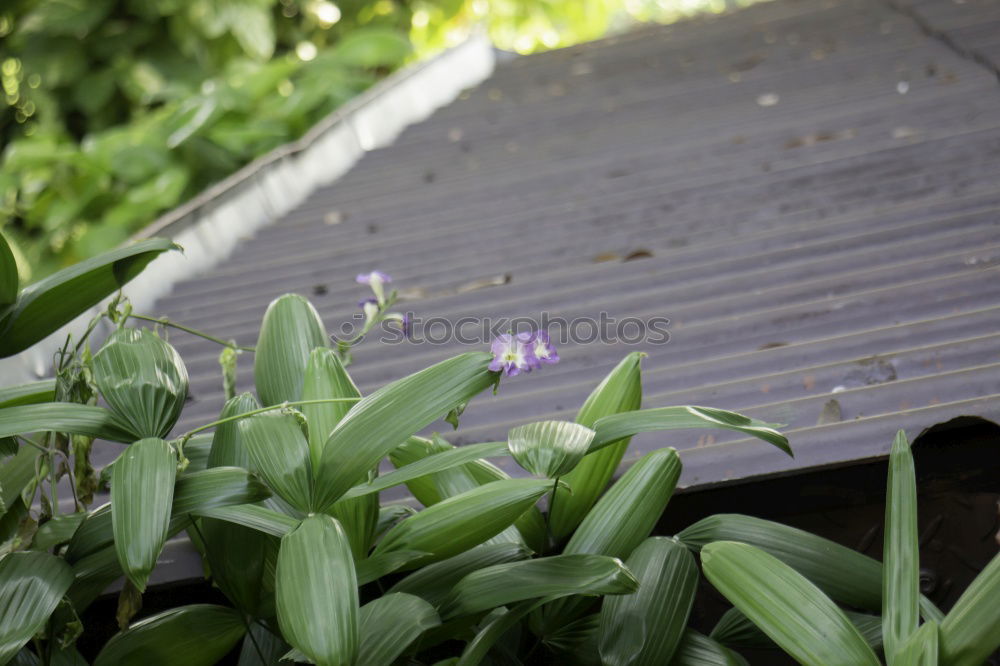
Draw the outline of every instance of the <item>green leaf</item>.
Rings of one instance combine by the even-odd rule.
[[[82,435],[118,442],[132,442],[136,438],[128,432],[130,428],[109,410],[96,406],[59,402],[52,402],[17,406],[0,409],[0,438],[35,432],[59,432]]]
[[[69,542],[87,514],[83,512],[56,515],[39,527],[32,541],[32,550],[48,550],[58,545]]]
[[[638,589],[639,583],[621,561],[616,558],[594,555],[559,555],[550,557],[496,564],[468,574],[455,585],[440,606],[441,618],[448,620],[529,599],[545,597],[551,598],[573,594],[592,595],[610,595],[631,593]]]
[[[604,666],[631,665],[655,666],[669,663],[683,635],[694,600],[698,579],[698,569],[693,557],[684,545],[671,538],[651,537],[642,542],[629,557],[626,564],[638,580],[640,589],[634,594],[611,597],[604,600],[600,614],[599,649]]]
[[[183,664],[187,666],[212,666],[220,661],[245,633],[245,625],[238,611],[220,606],[203,604],[174,608],[144,619],[112,637],[97,656],[93,666],[117,666],[121,664]]]
[[[317,347],[311,351],[305,370],[302,400],[350,398],[360,398],[361,394],[334,351],[325,347]],[[322,404],[302,405],[301,410],[308,420],[310,457],[314,469],[318,469],[324,448],[328,438],[338,424],[355,403],[349,402],[335,402]]]
[[[344,35],[337,43],[332,52],[332,58],[349,65],[365,68],[387,67],[392,68],[400,65],[411,51],[411,44],[404,34],[385,28],[355,28]]]
[[[215,428],[212,445],[208,460],[208,467],[227,466],[233,466],[247,468],[251,468],[251,459],[241,436],[239,428],[239,420],[224,422]],[[252,394],[244,393],[234,397],[226,402],[220,414],[220,420],[247,413],[259,408],[259,404]]]
[[[34,635],[42,629],[73,581],[73,572],[63,560],[42,552],[13,552],[0,558],[0,663],[7,663]]]
[[[277,564],[277,616],[284,637],[294,647],[322,666],[349,666],[354,664],[358,651],[358,594],[353,559],[347,538],[337,521],[329,516],[315,515],[302,521],[300,526],[282,538]]]
[[[55,380],[50,379],[24,384],[0,388],[0,408],[5,408],[15,406],[55,401]]]
[[[448,559],[423,567],[398,582],[387,591],[391,593],[407,593],[421,597],[437,608],[442,603],[453,586],[467,575],[473,572],[493,565],[527,559],[531,553],[521,544],[509,543],[482,544]]]
[[[111,489],[111,509],[116,552],[123,571],[139,591],[144,591],[148,578],[167,539],[177,462],[173,449],[161,439],[149,438],[134,443],[125,450],[114,464]]]
[[[805,531],[758,518],[737,514],[715,514],[686,528],[676,535],[684,543],[695,550],[713,541],[736,541],[749,544],[768,552],[806,577],[832,598],[840,603],[857,608],[877,612],[881,610],[882,584],[882,564],[870,557],[832,541]],[[926,619],[933,619],[931,615],[941,613],[923,596],[920,603],[922,613]]]
[[[183,444],[183,454],[185,459],[187,459],[187,465],[178,473],[185,476],[208,469],[208,459],[210,455],[213,438],[213,434],[204,432],[193,435]]]
[[[39,455],[38,451],[28,446],[22,446],[16,454],[8,460],[0,461],[0,516],[10,510],[18,500],[23,489],[26,485],[34,480],[36,460]]]
[[[1000,595],[1000,554],[997,554],[975,578],[948,613],[941,625],[939,637],[942,663],[957,666],[969,666],[981,664],[995,650],[1000,646],[1000,604],[996,603]]]
[[[264,316],[255,353],[254,376],[258,395],[264,406],[272,406],[287,401],[301,400],[307,363],[313,348],[327,346],[327,334],[319,315],[307,299],[295,294],[285,294],[270,303]]]
[[[483,458],[504,456],[507,452],[507,442],[489,442],[452,448],[416,461],[387,474],[380,476],[370,483],[353,487],[344,495],[343,499],[358,497],[377,492],[418,479]]]
[[[230,467],[216,467],[187,474],[177,479],[174,491],[171,515],[175,516],[210,508],[254,503],[265,499],[271,495],[268,488],[254,475],[242,468]]]
[[[551,483],[547,480],[525,479],[510,479],[489,483],[440,502],[400,522],[386,534],[376,548],[376,553],[397,550],[415,550],[433,554],[420,563],[445,559],[469,549],[500,533],[533,505],[548,489]]]
[[[609,444],[600,450],[586,455],[575,468],[562,478],[569,488],[558,490],[552,503],[549,518],[551,531],[558,540],[567,536],[577,527],[605,489],[613,476],[628,446],[631,438],[627,437]],[[642,396],[640,361],[646,355],[640,352],[629,353],[593,391],[577,414],[576,422],[591,428],[599,418],[640,409]]]
[[[890,665],[896,664],[899,649],[917,629],[919,622],[919,550],[917,526],[917,499],[914,463],[904,431],[900,430],[896,435],[890,454],[885,515],[884,566],[882,588],[882,630],[886,658]],[[913,662],[899,661],[900,665]]]
[[[445,414],[456,405],[468,400],[495,382],[495,375],[486,368],[492,355],[482,352],[471,352],[449,359],[390,384],[364,398],[354,406],[340,422],[327,441],[316,476],[315,503],[318,508],[326,508],[336,501],[385,456],[412,435]]]
[[[167,436],[179,417],[188,393],[188,374],[182,359],[172,346],[147,329],[122,328],[115,331],[93,358],[93,377],[101,395],[121,421],[128,424],[136,439]]]
[[[127,247],[107,252],[59,271],[23,289],[7,318],[0,323],[0,358],[17,354],[52,333],[90,308],[134,278],[154,259],[164,251],[180,248],[167,239],[149,239]]]
[[[742,656],[692,629],[687,629],[670,663],[671,666],[748,666],[748,663]]]
[[[243,612],[254,617],[273,617],[275,605],[274,594],[274,563],[278,554],[279,539],[273,536],[245,526],[211,518],[203,518],[195,534],[203,539],[205,554],[213,581],[226,596]]]
[[[929,621],[921,626],[902,643],[895,657],[895,663],[911,666],[937,666],[939,659],[939,625],[933,621]],[[980,661],[970,662],[978,664],[982,661]]]
[[[508,447],[512,456],[524,469],[537,476],[556,478],[570,472],[580,461],[586,453],[595,434],[593,430],[575,423],[563,421],[545,421],[518,426],[508,432]]]
[[[418,597],[407,594],[394,593],[382,596],[361,607],[359,615],[360,636],[357,663],[367,666],[391,666],[404,650],[426,630],[440,624],[440,619],[432,606]]]
[[[644,432],[692,428],[715,428],[732,430],[759,438],[779,448],[792,456],[792,452],[786,437],[777,431],[778,425],[764,422],[733,412],[708,407],[690,406],[676,406],[641,410],[607,416],[597,420],[593,426],[597,434],[590,448],[592,453],[623,438]]]
[[[1,318],[6,308],[15,303],[19,289],[19,278],[17,264],[13,253],[4,235],[0,232],[0,316]]]
[[[882,623],[882,617],[858,612],[847,609],[843,609],[845,614],[858,630],[867,643],[875,650],[879,650],[883,646]]]
[[[292,517],[261,506],[247,504],[232,506],[196,509],[193,513],[203,517],[215,518],[254,529],[275,536],[281,537],[297,527],[300,521]]]
[[[372,582],[409,564],[428,555],[427,553],[422,551],[402,550],[376,554],[356,562],[356,575],[359,586]]]
[[[702,568],[706,577],[716,588],[786,652],[799,662],[808,666],[859,666],[863,664],[879,665],[878,659],[858,631],[839,608],[815,585],[782,561],[764,551],[744,543],[721,541],[704,546],[701,552]]]
[[[239,436],[250,455],[252,467],[282,499],[303,512],[310,512],[313,508],[308,442],[299,421],[293,414],[280,411],[270,411],[242,419],[238,423]]]
[[[539,600],[526,601],[498,614],[484,626],[468,644],[455,666],[477,666],[486,658],[491,648],[511,629],[527,615],[552,599],[547,597]]]

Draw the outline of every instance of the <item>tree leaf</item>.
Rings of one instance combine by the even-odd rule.
[[[296,294],[286,294],[271,302],[265,312],[255,353],[254,376],[258,395],[264,406],[271,406],[287,401],[301,400],[307,362],[313,348],[327,346],[327,334],[319,315],[307,299]]]
[[[283,537],[277,561],[277,614],[282,633],[287,641],[318,664],[325,666],[352,666],[358,653],[358,596],[354,565],[349,543],[339,523],[329,516],[314,515],[303,520],[299,527]]]
[[[897,663],[897,652],[917,629],[919,622],[919,550],[917,526],[917,499],[914,463],[904,431],[900,430],[896,435],[890,454],[885,515],[884,564],[882,588],[882,630],[886,659],[891,666]],[[900,664],[913,663],[899,660]]]
[[[941,623],[939,636],[942,663],[956,666],[977,665],[985,661],[990,654],[1000,646],[1000,604],[996,603],[1000,595],[1000,554],[996,554],[966,589]]]
[[[878,666],[879,661],[859,632],[838,607],[815,585],[782,561],[764,551],[744,543],[721,541],[705,545],[701,550],[702,569],[707,579],[731,602],[787,653],[805,666],[859,666],[863,664]]]
[[[422,564],[448,558],[484,542],[510,525],[542,496],[550,486],[549,480],[523,479],[510,479],[490,483],[442,501],[400,522],[386,534],[376,548],[375,553],[397,550],[414,550],[432,553]]]
[[[592,595],[608,595],[632,593],[640,584],[622,562],[616,558],[594,555],[559,555],[550,557],[496,564],[468,574],[455,585],[440,606],[441,618],[448,620],[529,599],[545,597],[551,598],[573,594]]]
[[[7,387],[0,387],[0,408],[47,402],[52,402],[55,398],[55,380],[50,379]]]
[[[140,592],[145,590],[147,580],[167,539],[177,462],[173,449],[161,439],[147,438],[130,445],[114,463],[111,490],[111,509],[116,552],[123,571]]]
[[[250,456],[240,434],[239,426],[240,420],[224,422],[216,427],[213,436],[212,446],[208,460],[208,467],[227,466],[243,467],[248,469],[252,466]],[[247,413],[261,407],[251,393],[244,393],[234,397],[226,402],[220,414],[220,420]]]
[[[395,471],[382,475],[369,483],[353,487],[344,495],[343,499],[358,497],[377,492],[424,477],[483,458],[504,456],[507,452],[507,442],[490,442],[456,447],[434,454],[401,467]]]
[[[14,406],[0,409],[0,437],[9,437],[15,435],[36,432],[59,432],[82,435],[118,442],[131,442],[135,439],[131,433],[129,427],[110,411],[101,407],[74,403],[54,402]]]
[[[162,252],[180,247],[166,239],[149,239],[124,248],[109,251],[59,271],[23,289],[7,317],[0,321],[0,357],[8,357],[26,349],[68,323],[134,278],[154,259]]]
[[[293,414],[280,411],[270,411],[245,418],[238,421],[239,436],[251,458],[253,468],[280,497],[296,508],[304,512],[311,512],[314,507],[312,500],[312,484],[309,460],[308,442],[299,422]]]
[[[670,664],[672,666],[748,666],[748,662],[740,655],[709,638],[692,629],[687,628]]]
[[[933,621],[929,621],[921,626],[907,638],[905,642],[901,644],[895,658],[895,663],[911,666],[937,666],[939,659],[939,625]]]
[[[112,637],[97,656],[93,666],[114,666],[137,663],[156,664],[183,664],[187,666],[212,666],[224,657],[245,633],[245,625],[238,611],[217,605],[197,604],[170,609],[139,621],[126,630]]]
[[[758,518],[737,514],[716,514],[699,521],[678,533],[677,538],[695,550],[713,541],[736,541],[749,544],[768,552],[806,577],[833,599],[845,605],[876,612],[881,610],[881,598],[882,564],[870,557],[829,540],[805,531]],[[932,619],[931,614],[941,615],[930,601],[921,596],[921,611],[925,618]]]
[[[508,434],[508,447],[513,458],[525,469],[534,475],[550,478],[557,478],[571,471],[580,461],[586,453],[595,433],[589,428],[575,423],[563,421],[542,421],[512,428]]]
[[[792,455],[787,439],[775,429],[780,425],[763,422],[734,412],[713,408],[694,406],[677,406],[641,410],[607,416],[597,420],[593,425],[596,435],[589,451],[594,452],[623,438],[644,432],[692,428],[715,428],[732,430],[759,438]]]
[[[201,508],[194,511],[196,515],[213,518],[248,527],[275,536],[282,537],[297,527],[300,521],[290,516],[272,510],[265,507],[251,504],[211,508]]]
[[[615,472],[628,446],[630,438],[626,437],[585,456],[576,467],[561,479],[567,484],[568,489],[557,490],[550,509],[549,524],[554,536],[560,539],[570,534],[579,524],[607,486]],[[629,354],[608,374],[589,396],[577,414],[576,422],[591,428],[599,418],[640,409],[642,396],[640,361],[646,355],[640,352],[634,352]]]
[[[421,597],[437,608],[442,603],[453,586],[460,580],[470,573],[493,565],[527,559],[531,553],[521,544],[509,543],[486,544],[480,545],[445,560],[420,568],[398,582],[387,591],[391,593],[407,593]]]
[[[441,623],[434,608],[424,600],[409,594],[391,593],[378,598],[361,607],[359,615],[360,636],[357,663],[367,666],[391,666],[398,656],[426,630]]]
[[[181,357],[172,346],[147,329],[122,328],[114,331],[93,359],[94,381],[102,396],[121,421],[127,423],[135,439],[167,437],[182,411],[188,392],[188,373]]]
[[[628,665],[641,666],[656,666],[669,663],[682,638],[694,600],[699,576],[697,566],[692,555],[684,545],[671,538],[652,536],[641,543],[628,558],[626,565],[638,580],[639,590],[633,594],[604,598],[600,616],[599,649],[603,665],[608,666]]]
[[[495,382],[496,376],[486,368],[492,356],[484,352],[470,352],[447,360],[385,386],[358,402],[340,422],[326,443],[316,478],[316,506],[322,509],[331,505],[386,455],[409,437],[445,414],[456,405],[467,401]]]
[[[391,29],[378,27],[367,28],[355,28],[338,41],[331,54],[337,61],[353,66],[365,68],[385,67],[392,68],[402,63],[413,48],[405,35]]]
[[[7,663],[44,625],[73,581],[73,571],[63,560],[42,552],[13,552],[0,558],[0,663]]]

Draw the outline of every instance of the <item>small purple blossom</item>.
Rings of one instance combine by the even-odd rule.
[[[374,283],[382,284],[391,283],[393,279],[389,275],[378,270],[374,270],[367,274],[363,273],[357,275],[356,280],[357,284],[365,284],[370,285]]]
[[[556,349],[551,342],[548,332],[543,330],[535,332],[530,339],[531,356],[534,360],[534,368],[540,368],[542,364],[555,364],[559,362],[560,358]]]
[[[537,362],[532,353],[532,347],[530,343],[531,335],[522,333],[516,336],[508,333],[499,335],[492,343],[491,351],[495,357],[488,367],[490,371],[502,372],[507,376],[514,376],[522,372],[528,373]]]
[[[371,319],[378,313],[379,307],[378,301],[374,298],[367,298],[359,301],[358,304],[362,309],[365,315],[366,319]]]

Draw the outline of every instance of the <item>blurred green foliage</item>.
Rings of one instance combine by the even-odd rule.
[[[477,27],[485,26],[498,47],[524,52],[556,47],[598,37],[630,20],[674,19],[681,11],[663,0],[342,0],[94,0],[7,0],[0,11],[0,78],[4,103],[0,105],[0,226],[12,243],[24,277],[38,277],[117,245],[156,217],[263,153],[298,136],[327,113],[409,59],[458,43]],[[712,7],[723,0],[682,0],[685,10]]]

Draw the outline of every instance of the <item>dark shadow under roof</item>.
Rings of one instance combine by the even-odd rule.
[[[472,402],[453,442],[502,440],[511,425],[546,418],[570,418],[590,391],[628,350],[645,350],[645,406],[703,403],[786,424],[796,458],[727,432],[687,431],[637,437],[631,455],[669,444],[682,450],[687,487],[886,455],[896,428],[911,433],[965,413],[1000,418],[1000,88],[993,65],[1000,60],[1000,2],[901,1],[898,7],[875,0],[776,0],[727,15],[641,30],[623,37],[509,61],[484,84],[403,134],[394,146],[369,154],[339,182],[314,194],[286,219],[246,240],[233,257],[208,274],[178,285],[154,313],[251,345],[268,301],[285,292],[301,292],[314,302],[332,332],[355,315],[362,293],[353,276],[375,268],[391,273],[407,300],[401,306],[421,317],[578,317],[668,317],[671,339],[667,345],[565,344],[560,365],[503,382],[500,394]],[[365,392],[468,348],[461,345],[367,344],[357,349],[351,372]],[[192,373],[192,400],[177,431],[214,419],[223,403],[215,345],[180,333],[171,335]],[[241,360],[240,388],[252,390],[251,357]]]

